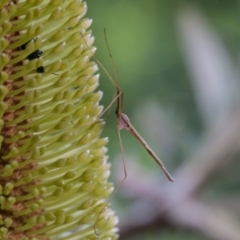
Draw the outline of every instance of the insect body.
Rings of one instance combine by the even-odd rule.
[[[44,67],[43,66],[39,66],[41,67],[38,67],[35,69],[37,73],[44,73],[45,71]]]
[[[33,60],[37,58],[40,58],[43,52],[40,50],[38,49],[32,52],[32,53],[27,56],[28,61],[29,60]],[[27,45],[31,40],[27,42],[22,45],[21,48],[23,50],[25,50]]]

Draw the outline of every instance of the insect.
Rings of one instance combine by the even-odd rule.
[[[43,66],[39,66],[41,67],[38,67],[35,69],[37,73],[44,73],[45,72],[45,68]],[[58,75],[60,74],[52,73],[54,75]]]
[[[102,64],[96,57],[93,52],[92,54],[97,63],[99,64],[112,83],[116,89],[116,96],[113,101],[117,100],[117,106],[115,111],[117,118],[117,125],[120,144],[120,146],[123,158],[124,172],[124,178],[121,183],[126,179],[127,175],[125,160],[121,138],[120,134],[120,130],[125,129],[128,131],[139,141],[149,154],[156,162],[160,167],[165,174],[169,181],[174,182],[174,180],[168,172],[163,163],[154,152],[134,127],[130,121],[129,117],[125,114],[122,112],[123,100],[123,93],[120,89],[117,76],[115,64],[111,53],[106,34],[106,29],[104,29],[104,32],[105,40],[109,54],[114,71],[115,77],[115,82],[108,72]],[[89,50],[91,51],[82,33],[81,34],[86,45]],[[108,109],[110,106],[106,108]]]
[[[43,66],[39,66],[41,67],[38,67],[35,69],[37,73],[44,73],[45,71],[44,67]]]
[[[94,231],[97,238],[98,240],[99,238],[99,234],[97,231],[96,227],[97,221],[100,215],[104,210],[109,203],[112,198],[123,184],[127,177],[127,171],[125,158],[124,154],[122,141],[121,139],[120,130],[125,129],[130,132],[131,132],[134,137],[140,142],[149,154],[156,162],[160,167],[165,174],[169,181],[174,182],[174,180],[168,172],[161,160],[158,157],[143,138],[141,136],[134,127],[131,123],[129,117],[125,114],[122,112],[123,100],[123,93],[120,89],[117,76],[115,64],[111,53],[106,34],[106,30],[104,28],[104,32],[105,40],[113,68],[114,69],[115,81],[113,79],[106,69],[102,64],[96,57],[88,45],[84,36],[81,32],[82,37],[86,46],[92,54],[95,60],[101,67],[112,83],[116,89],[116,93],[114,98],[113,99],[113,103],[116,99],[117,101],[117,106],[115,111],[117,118],[117,124],[118,134],[121,152],[122,156],[124,172],[124,177],[123,179],[114,191],[107,202],[102,209],[98,214],[94,226]],[[112,103],[106,108],[105,109],[103,113],[104,113],[110,108]]]
[[[33,60],[37,58],[40,58],[43,52],[40,50],[38,49],[32,52],[32,53],[27,56],[28,61],[29,60]],[[22,45],[21,44],[21,49],[24,50],[25,50],[27,45],[31,40],[30,40],[27,42]]]

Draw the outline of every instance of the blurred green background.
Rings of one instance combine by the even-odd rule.
[[[233,152],[231,141],[236,142],[236,140],[228,140],[219,149],[229,146],[222,155],[229,157],[215,162],[209,151],[218,148],[217,140],[225,136],[212,134],[212,129],[220,134],[222,129],[228,133],[229,121],[217,128],[217,124],[222,119],[236,119],[230,115],[238,112],[239,69],[240,63],[240,1],[201,0],[189,1],[146,0],[132,1],[103,0],[101,1],[88,1],[88,17],[94,20],[91,29],[95,38],[96,55],[112,76],[114,75],[104,38],[103,29],[107,29],[107,36],[116,66],[120,87],[124,94],[124,111],[130,118],[132,123],[162,160],[175,179],[174,187],[166,182],[163,174],[156,164],[137,141],[125,129],[121,132],[128,173],[128,177],[121,188],[112,200],[113,207],[120,218],[120,239],[161,239],[168,240],[233,239],[240,240],[240,235],[227,235],[221,234],[222,238],[215,232],[217,228],[200,226],[194,218],[188,222],[177,215],[175,210],[176,204],[171,205],[164,213],[143,223],[140,221],[135,224],[129,220],[149,218],[154,208],[148,210],[149,206],[158,200],[154,194],[158,192],[168,197],[169,190],[175,199],[181,199],[175,190],[188,189],[187,184],[183,186],[177,184],[193,182],[196,172],[196,182],[203,178],[190,193],[183,194],[185,201],[179,207],[183,208],[188,199],[196,198],[206,207],[212,210],[211,206],[219,206],[227,212],[222,219],[234,212],[234,219],[240,218],[240,187],[239,148],[235,147]],[[116,102],[107,118],[103,136],[108,136],[110,141],[108,145],[110,160],[112,164],[111,180],[115,182],[116,187],[124,176],[116,124],[115,110]],[[111,101],[115,91],[111,82],[100,68],[100,88],[104,93],[102,104],[107,107]],[[202,166],[198,166],[199,159],[198,155],[202,150],[209,160]],[[159,205],[169,202],[168,198],[160,197]],[[195,214],[199,222],[206,221],[205,217]],[[185,214],[189,216],[194,215],[191,209],[186,208]],[[235,232],[230,225],[228,233]],[[183,182],[181,176],[190,177]],[[171,215],[166,217],[166,212],[170,211]],[[198,172],[203,168],[203,175]],[[189,172],[195,175],[188,176]],[[132,216],[138,212],[137,217]],[[184,176],[183,171],[188,171]],[[240,226],[238,221],[234,223]],[[235,132],[240,130],[236,127]]]

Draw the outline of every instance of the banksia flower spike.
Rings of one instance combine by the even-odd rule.
[[[0,173],[0,239],[28,240],[61,239],[75,240],[84,239],[117,239],[117,218],[112,210],[106,206],[106,198],[113,192],[113,185],[108,182],[109,172],[109,166],[106,155],[107,138],[99,138],[104,123],[100,118],[103,108],[98,104],[103,94],[95,91],[98,86],[99,75],[95,74],[98,69],[97,65],[89,60],[92,54],[96,49],[92,46],[94,39],[86,29],[90,26],[92,21],[83,17],[87,10],[86,3],[79,0],[0,0],[0,7],[0,65],[1,69],[0,82],[0,111],[1,115],[0,124],[1,129],[0,142],[1,146]]]

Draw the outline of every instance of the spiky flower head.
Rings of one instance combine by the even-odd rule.
[[[109,172],[109,166],[106,155],[107,138],[99,138],[104,122],[99,118],[103,108],[98,104],[102,96],[102,92],[94,92],[98,85],[97,64],[88,60],[96,49],[92,45],[94,39],[86,29],[90,26],[92,21],[83,17],[87,10],[86,3],[79,0],[0,0],[0,6],[0,65],[1,69],[0,82],[0,123],[1,131],[0,140],[1,146],[0,157],[0,239],[28,240],[47,239],[117,239],[117,218],[112,210],[106,206],[106,199],[113,190],[112,184],[108,182]]]

